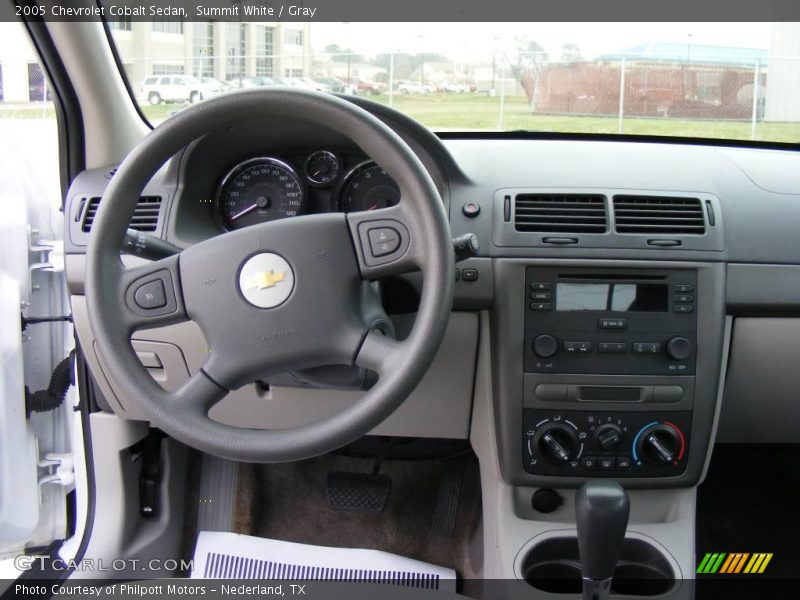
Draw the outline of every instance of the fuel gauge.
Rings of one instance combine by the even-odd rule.
[[[340,171],[340,162],[337,156],[330,151],[320,150],[310,155],[306,162],[306,178],[312,185],[319,186],[327,186],[333,183],[339,175]]]

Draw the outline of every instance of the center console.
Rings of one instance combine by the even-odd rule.
[[[712,263],[649,262],[640,266],[632,261],[529,261],[508,259],[497,262],[495,276],[496,299],[504,304],[494,311],[493,362],[496,374],[494,399],[501,471],[509,483],[530,486],[576,487],[588,478],[611,478],[623,480],[628,488],[690,486],[698,482],[705,464],[713,427],[724,334],[724,269]]]
[[[656,418],[648,412],[604,409],[609,402],[642,406],[658,404],[676,405],[692,394],[696,366],[697,298],[697,274],[691,270],[651,270],[527,267],[523,292],[526,296],[523,394],[537,404],[574,403],[575,410],[556,411],[546,408],[525,408],[523,415],[523,466],[527,473],[566,477],[583,476],[624,478],[676,476],[684,472],[689,451],[687,441],[691,428],[691,410],[660,411]],[[606,375],[634,376],[623,384]],[[578,380],[549,375],[588,375]]]

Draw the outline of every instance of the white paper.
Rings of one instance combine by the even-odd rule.
[[[224,532],[203,532],[199,534],[194,556],[194,567],[191,575],[192,579],[225,578],[248,579],[305,579],[386,581],[390,583],[399,580],[413,587],[434,587],[445,591],[456,592],[456,574],[454,570],[376,550],[325,547],[288,542]]]

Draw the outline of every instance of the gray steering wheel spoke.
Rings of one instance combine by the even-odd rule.
[[[396,365],[402,354],[407,350],[406,345],[403,341],[399,341],[375,331],[370,331],[364,339],[355,359],[355,365],[376,372],[380,377],[384,377],[391,373],[393,365]]]
[[[219,385],[208,376],[202,368],[196,372],[180,387],[172,392],[168,392],[168,396],[164,401],[173,409],[178,409],[192,412],[201,417],[206,417],[209,410],[216,404],[225,398],[229,390]]]
[[[419,270],[421,266],[420,260],[421,246],[424,241],[420,236],[412,236],[411,232],[416,230],[412,216],[406,208],[406,204],[402,201],[394,206],[376,210],[348,214],[348,222],[356,251],[362,277],[367,280],[374,280]]]
[[[123,268],[119,276],[118,293],[120,300],[120,319],[129,333],[142,329],[155,328],[188,320],[185,310],[178,265],[180,256],[176,255],[132,268]]]

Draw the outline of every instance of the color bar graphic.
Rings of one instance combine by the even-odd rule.
[[[764,572],[768,564],[773,557],[773,553],[706,553],[697,568],[696,573],[701,574],[738,574],[742,573],[749,574],[760,574]]]

